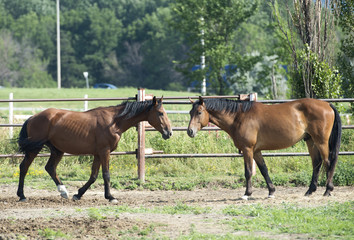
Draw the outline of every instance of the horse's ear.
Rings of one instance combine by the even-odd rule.
[[[188,98],[193,105],[195,101],[193,101],[189,96]]]
[[[156,105],[158,104],[156,98],[156,96],[154,96],[153,99],[153,105],[157,106]]]
[[[159,102],[158,100],[159,104],[161,104],[163,100],[163,94],[162,96],[159,100]]]
[[[204,100],[203,100],[202,96],[199,96],[199,104],[202,105],[204,104]]]

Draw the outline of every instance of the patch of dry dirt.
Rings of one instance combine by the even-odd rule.
[[[156,236],[165,236],[172,239],[184,235],[188,235],[192,232],[215,234],[248,234],[234,231],[222,223],[230,217],[219,213],[219,210],[229,205],[259,204],[270,205],[279,205],[284,203],[292,203],[302,206],[312,206],[325,205],[331,202],[342,202],[354,200],[354,187],[336,187],[331,197],[323,197],[324,188],[320,188],[311,197],[303,197],[307,189],[303,187],[291,188],[277,187],[276,197],[272,199],[267,198],[267,189],[255,189],[252,198],[247,201],[240,199],[244,192],[243,188],[234,190],[224,189],[206,189],[191,191],[119,191],[112,189],[112,193],[118,200],[120,205],[126,205],[130,207],[142,207],[151,208],[161,206],[174,206],[179,203],[203,207],[209,207],[213,210],[209,213],[196,215],[190,214],[182,214],[120,213],[116,217],[111,216],[103,219],[96,219],[88,216],[84,209],[112,206],[103,196],[103,186],[88,190],[80,201],[74,201],[66,199],[62,199],[57,191],[37,190],[26,187],[25,192],[28,201],[24,203],[19,201],[16,195],[17,185],[2,185],[0,189],[0,239],[15,239],[21,236],[25,236],[29,239],[37,239],[41,237],[39,231],[49,229],[66,234],[72,239],[104,239],[125,238],[129,236],[137,237],[146,235],[152,238]],[[288,235],[276,235],[274,239],[290,239],[294,236]],[[71,195],[77,192],[77,188],[68,186],[68,190]],[[143,232],[152,226],[153,230]],[[296,236],[298,238],[306,238],[306,236]]]

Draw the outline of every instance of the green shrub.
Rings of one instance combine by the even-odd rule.
[[[353,186],[354,184],[354,161],[351,159],[346,159],[348,160],[343,159],[343,160],[338,162],[333,179],[334,179],[334,184],[340,186]]]

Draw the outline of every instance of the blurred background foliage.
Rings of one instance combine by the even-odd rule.
[[[88,71],[90,86],[95,83],[106,82],[119,86],[182,91],[188,89],[199,92],[203,74],[207,79],[208,94],[234,94],[254,91],[267,98],[277,98],[296,97],[298,81],[302,81],[299,71],[294,65],[294,54],[284,33],[292,34],[291,44],[297,45],[296,51],[298,55],[306,49],[297,30],[295,18],[289,19],[296,12],[295,1],[291,0],[277,2],[254,0],[250,1],[238,0],[217,1],[211,0],[138,0],[84,0],[78,1],[60,0],[62,88],[82,88],[86,85],[82,72]],[[0,85],[7,87],[20,87],[47,88],[56,86],[57,70],[56,43],[56,0],[0,0]],[[328,76],[314,72],[314,76],[321,76],[320,82],[332,75],[340,80],[341,94],[347,97],[353,97],[353,1],[333,0],[328,2],[341,8],[335,8],[322,4],[323,14],[334,17],[333,37],[327,46],[334,46],[330,59],[317,58],[320,64],[328,64]],[[192,67],[200,65],[200,57],[204,52],[206,59],[206,68],[192,71]],[[201,37],[205,39],[205,47],[201,45]],[[313,1],[312,6],[320,1]],[[274,86],[277,90],[274,94]]]

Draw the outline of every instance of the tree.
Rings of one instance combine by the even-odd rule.
[[[105,70],[105,76],[110,76],[117,85],[122,86],[137,86],[158,89],[170,89],[177,86],[181,87],[183,83],[183,79],[180,73],[173,68],[173,60],[180,59],[184,56],[185,48],[181,42],[182,36],[166,23],[172,18],[170,9],[168,5],[169,0],[156,1],[148,0],[144,1],[127,1],[117,6],[117,12],[123,24],[122,37],[118,43],[115,54],[112,53],[109,57],[112,61],[107,61],[104,66]]]
[[[272,2],[275,17],[279,28],[288,42],[288,46],[291,51],[293,60],[293,68],[291,81],[292,93],[294,97],[339,97],[341,94],[340,88],[328,88],[328,86],[340,86],[340,77],[337,73],[337,70],[331,67],[335,55],[334,50],[335,17],[331,10],[335,1],[325,0],[326,1],[316,0],[317,1],[307,0],[301,1],[297,0],[293,0],[293,9],[286,5],[288,20],[287,24],[281,19],[281,15],[276,1]]]
[[[141,49],[140,51],[143,57],[141,62],[144,75],[141,79],[140,86],[147,87],[151,87],[157,89],[167,89],[172,82],[177,86],[177,83],[182,84],[180,75],[173,68],[173,60],[179,57],[183,50],[180,34],[175,32],[167,23],[171,18],[171,13],[169,8],[165,7],[159,7],[154,13],[146,15],[142,20],[142,27],[139,32],[145,32],[145,36],[141,45]]]
[[[101,9],[95,4],[86,6],[80,9],[72,9],[67,11],[62,14],[63,18],[61,29],[62,53],[62,87],[85,87],[82,71],[88,71],[90,74],[90,81],[97,82],[104,81],[104,63],[112,52],[116,48],[122,33],[122,27],[121,22],[117,19],[113,10],[109,9]]]
[[[184,74],[192,79],[201,81],[202,77],[207,75],[213,87],[220,95],[229,93],[230,89],[225,80],[225,65],[234,64],[243,60],[241,56],[233,51],[232,37],[238,27],[255,12],[258,5],[258,1],[251,1],[237,0],[191,0],[189,1],[177,0],[172,4],[173,18],[172,26],[186,36],[190,49],[186,60],[180,62],[179,68]],[[200,56],[204,55],[206,60],[206,69],[191,72],[192,67],[200,63]],[[204,44],[200,43],[203,39]]]
[[[10,32],[4,30],[0,32],[0,85],[11,87],[35,87],[39,88],[44,87],[54,87],[55,83],[47,71],[48,61],[42,61],[42,54],[40,50],[32,45],[29,39],[24,38],[20,43],[14,38]]]
[[[287,51],[287,46],[283,39],[278,36],[277,26],[274,24],[274,20],[272,16],[272,9],[268,1],[261,1],[256,13],[244,22],[235,33],[233,39],[235,48],[235,52],[239,53],[244,59],[250,55],[254,56],[251,63],[249,64],[250,70],[243,74],[238,72],[232,77],[238,77],[232,87],[235,93],[257,92],[259,96],[270,98],[282,98],[286,97],[288,88],[287,83],[288,76],[287,67],[291,61],[291,56],[289,51]],[[277,88],[277,93],[273,92]],[[240,61],[242,64],[246,61]]]
[[[338,57],[339,67],[340,72],[343,78],[343,88],[345,97],[354,97],[354,2],[349,0],[340,0],[339,2],[340,12],[339,10],[338,22],[345,36],[341,41],[341,52]]]
[[[0,4],[1,2],[5,7],[6,8],[8,13],[15,19],[19,18],[22,16],[32,12],[39,16],[44,16],[51,15],[55,14],[55,1],[51,0],[25,0],[27,1],[19,0],[0,0]]]

